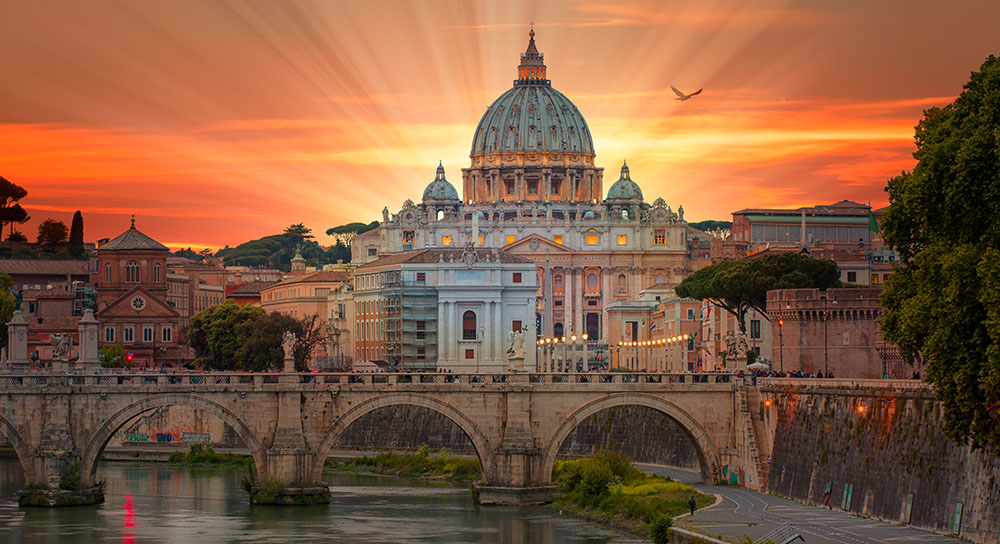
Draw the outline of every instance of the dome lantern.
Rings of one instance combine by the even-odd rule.
[[[535,34],[533,28],[529,31],[529,43],[527,49],[521,56],[521,61],[518,67],[518,79],[514,81],[514,85],[549,85],[550,81],[546,79],[546,67],[544,63],[544,57],[538,50],[535,44],[534,38]]]

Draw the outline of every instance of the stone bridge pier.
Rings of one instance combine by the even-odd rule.
[[[31,504],[45,493],[49,504],[69,504],[52,494],[100,494],[96,470],[103,450],[121,428],[142,414],[167,406],[187,406],[202,410],[229,424],[250,451],[257,476],[249,497],[252,502],[272,504],[312,504],[330,502],[329,490],[322,478],[324,464],[339,435],[365,415],[392,406],[415,406],[434,411],[455,423],[470,439],[482,464],[483,478],[476,487],[478,500],[484,504],[529,504],[549,501],[554,491],[550,477],[561,444],[578,425],[595,413],[621,406],[645,406],[674,419],[697,451],[705,481],[723,482],[728,472],[758,470],[748,453],[756,450],[740,416],[744,393],[730,375],[635,374],[538,374],[518,373],[494,375],[413,374],[180,374],[0,375],[0,430],[13,443],[30,488],[44,488],[22,503]]]

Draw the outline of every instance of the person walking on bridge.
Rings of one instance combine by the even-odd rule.
[[[696,508],[696,503],[695,499],[692,495],[690,499],[688,502],[688,504],[690,508],[690,513],[692,516],[695,512]]]

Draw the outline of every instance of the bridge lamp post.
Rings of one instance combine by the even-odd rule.
[[[614,370],[615,364],[617,364],[617,368],[620,372],[621,368],[621,355],[622,341],[619,341],[615,349],[615,353],[614,360],[612,363],[612,370]]]
[[[583,343],[583,361],[584,371],[589,370],[588,347],[587,343],[589,336],[586,332],[581,336]]]
[[[680,351],[683,357],[683,366],[687,366],[687,354],[685,351],[687,342],[690,338],[690,334],[686,333],[682,335],[680,341],[683,343],[680,347]]]
[[[780,370],[783,374],[783,338],[782,334],[783,320],[779,318],[779,352],[780,366]]]
[[[541,339],[536,339],[536,371],[539,364],[540,359],[540,351],[543,355],[542,348],[543,344],[544,346],[544,341]]]
[[[545,344],[543,347],[543,351],[544,367],[546,372],[550,372],[552,365],[552,345],[551,347],[552,338],[547,336],[544,340]]]
[[[567,357],[567,337],[563,336],[560,340],[562,345],[562,350],[561,363],[563,372],[568,372]]]
[[[573,334],[570,337],[572,344],[571,350],[570,361],[571,371],[574,372],[576,371],[577,345],[576,347],[577,335]]]

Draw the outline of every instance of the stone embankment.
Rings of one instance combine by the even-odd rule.
[[[978,543],[996,543],[1000,538],[1000,459],[985,452],[956,444],[943,435],[942,407],[930,390],[918,382],[815,380],[761,380],[760,414],[767,432],[763,449],[771,451],[767,491],[804,502],[948,534],[954,534]]]

